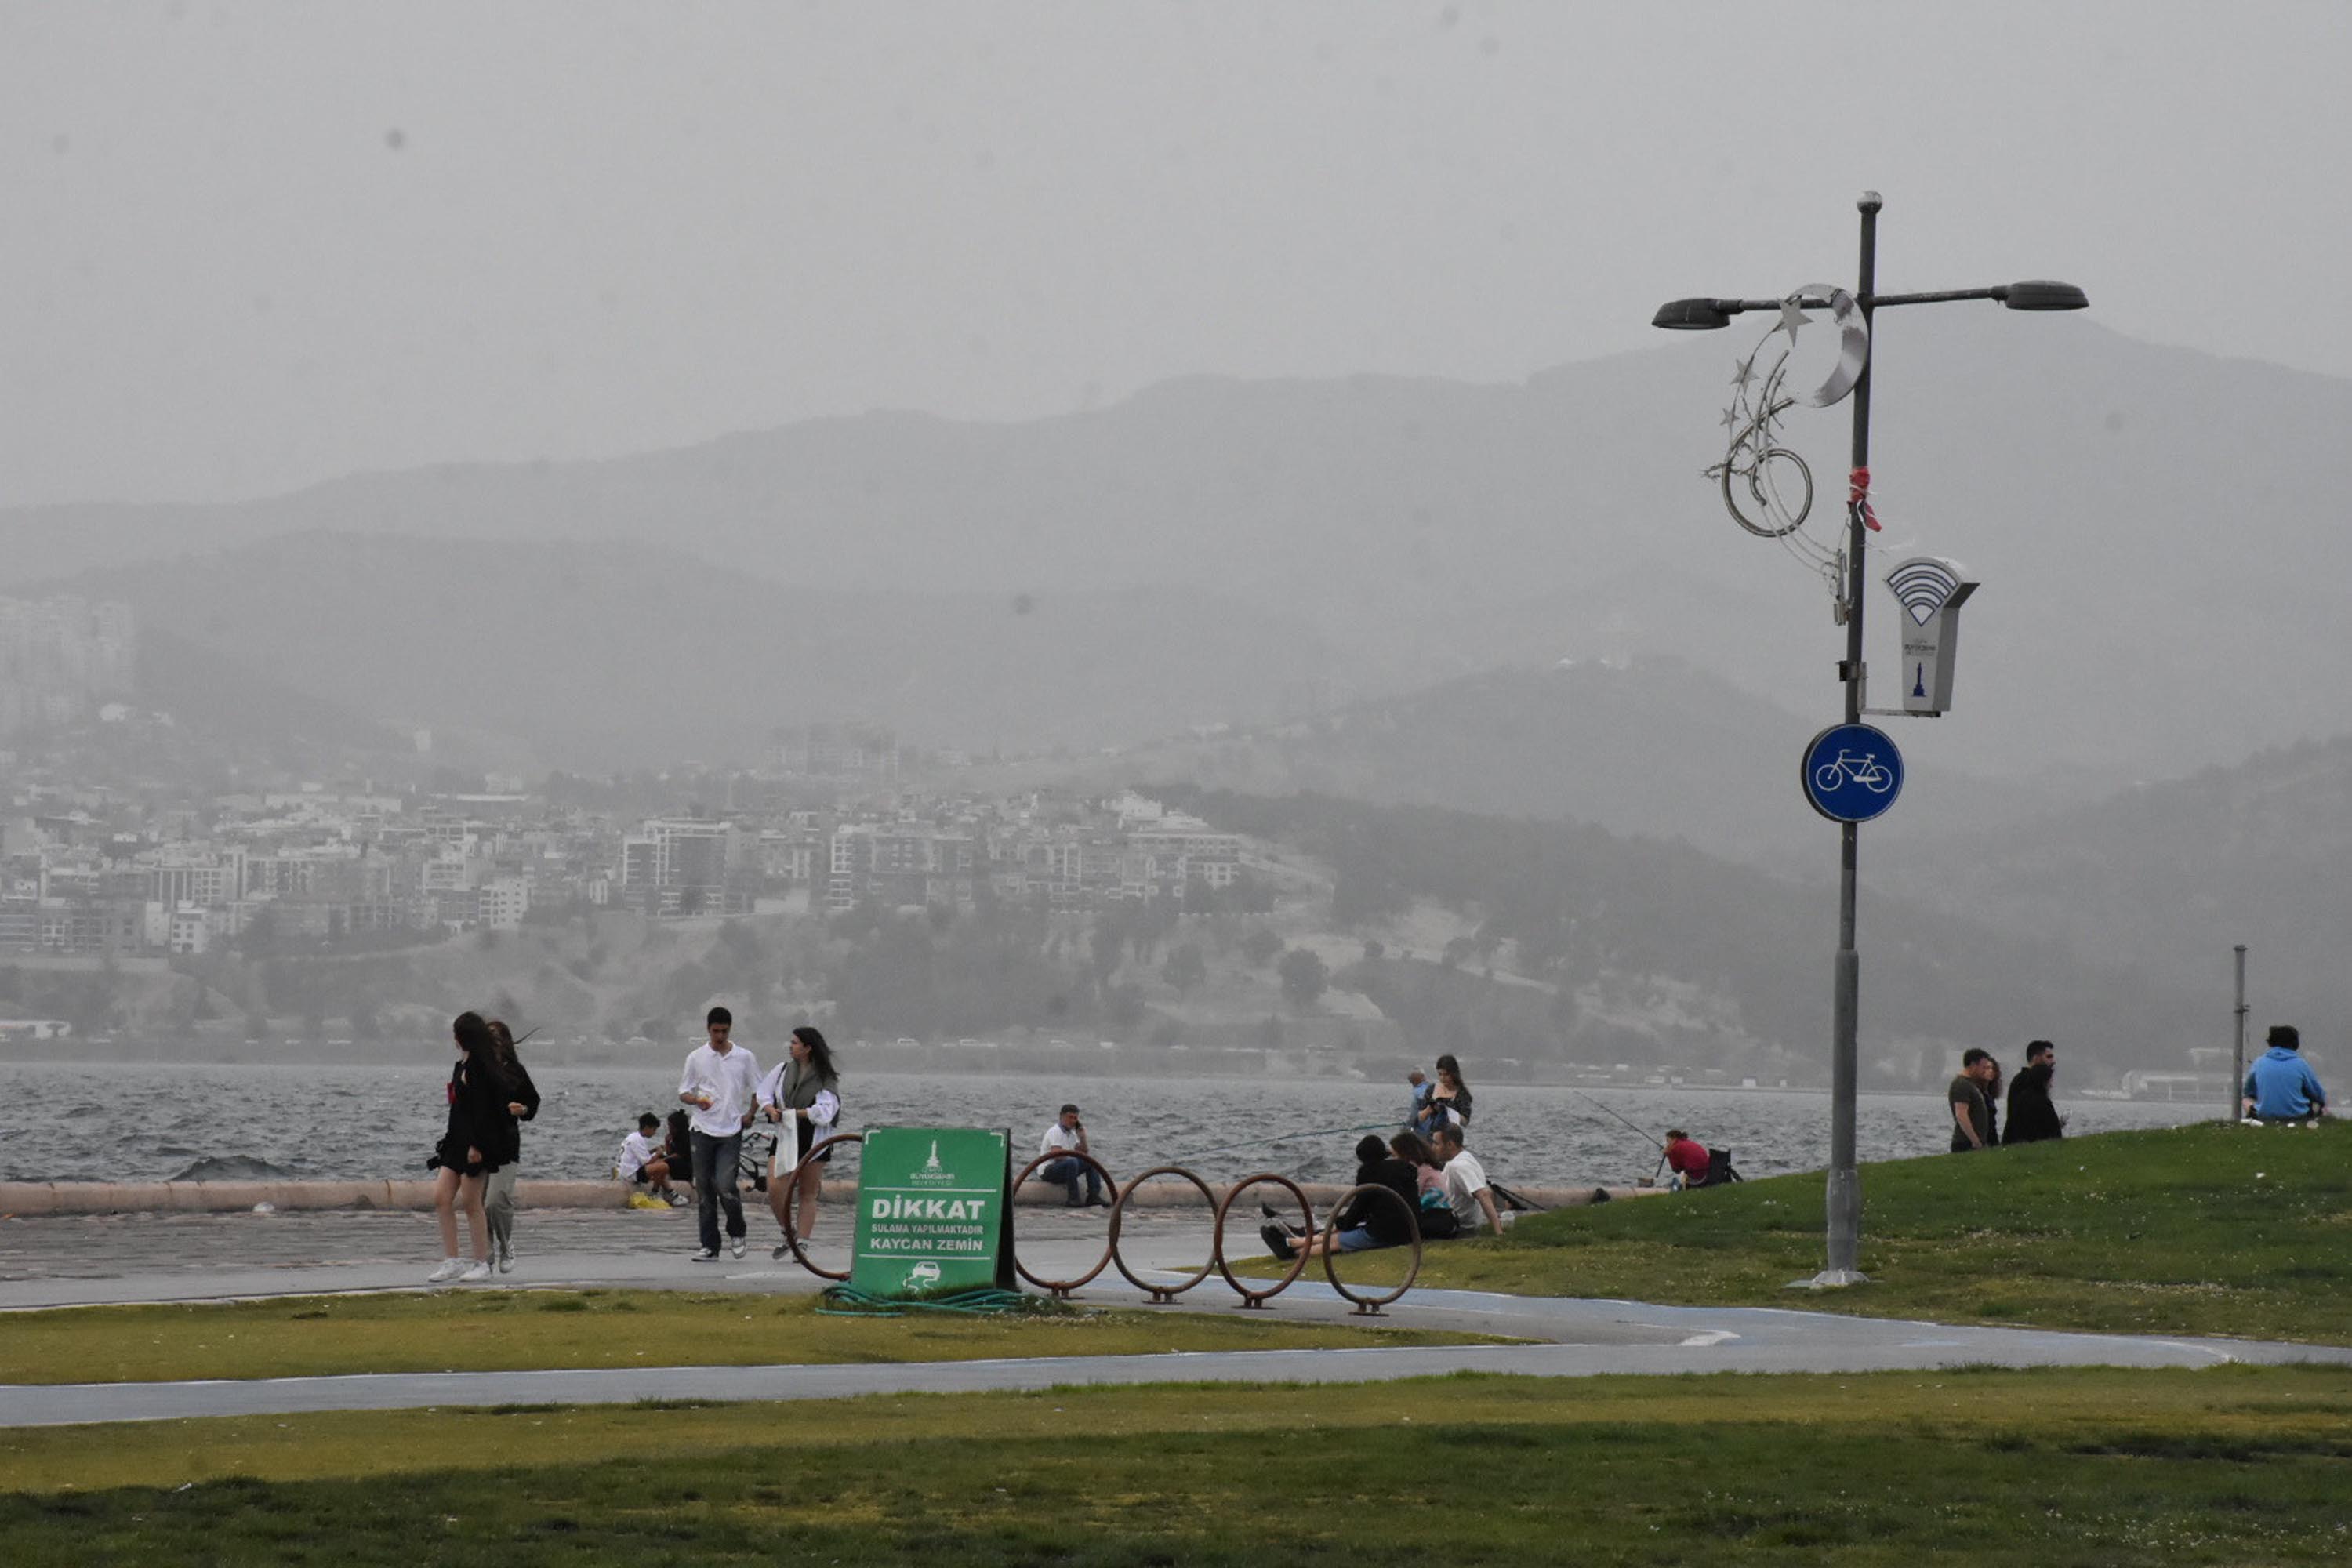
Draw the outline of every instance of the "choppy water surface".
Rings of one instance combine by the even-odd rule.
[[[430,1065],[377,1067],[0,1064],[0,1179],[155,1181],[177,1178],[201,1162],[219,1162],[205,1173],[327,1178],[416,1177],[445,1121],[444,1068]],[[845,1130],[882,1122],[1008,1126],[1029,1150],[1066,1099],[1081,1103],[1095,1152],[1119,1176],[1161,1163],[1183,1163],[1215,1180],[1268,1168],[1307,1179],[1339,1179],[1351,1171],[1355,1131],[1315,1131],[1397,1120],[1405,1102],[1402,1088],[1330,1080],[1085,1079],[1067,1083],[1016,1075],[852,1075],[844,1084]],[[1477,1113],[1471,1142],[1498,1181],[1538,1186],[1629,1182],[1655,1169],[1657,1150],[1600,1107],[1654,1133],[1681,1125],[1708,1145],[1728,1147],[1749,1175],[1819,1168],[1826,1162],[1827,1096],[1706,1089],[1526,1088],[1475,1081]],[[639,1110],[665,1113],[675,1105],[676,1068],[536,1068],[545,1105],[523,1140],[525,1173],[549,1177],[601,1178]],[[1864,1161],[1937,1152],[1947,1145],[1948,1120],[1938,1095],[1871,1096],[1862,1099],[1858,1142]],[[2072,1134],[2177,1124],[2215,1115],[2215,1107],[2062,1100]]]

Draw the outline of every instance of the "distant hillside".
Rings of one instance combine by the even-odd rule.
[[[365,751],[406,750],[411,740],[332,700],[308,693],[268,674],[151,623],[142,630],[135,669],[136,695],[141,704],[169,713],[179,724],[220,741],[270,742],[293,739]]]
[[[1469,914],[1490,951],[1508,944],[1516,973],[1584,993],[1658,997],[1679,986],[1700,1002],[1683,1049],[1700,1060],[1706,1051],[1762,1047],[1825,1068],[1836,898],[1833,887],[1797,883],[1723,861],[1685,846],[1626,839],[1590,826],[1518,822],[1418,807],[1380,807],[1310,795],[1273,800],[1213,792],[1172,791],[1174,799],[1221,826],[1292,846],[1332,869],[1331,919],[1339,927],[1370,930],[1424,898]],[[2022,1041],[2039,1036],[2065,1039],[2083,1073],[2181,1065],[2187,1047],[2210,1043],[2187,988],[2159,971],[2083,959],[2051,942],[1927,910],[1870,890],[1864,898],[1863,1058],[1874,1081],[1908,1086],[1935,1079],[1962,1046],[1983,1044],[2014,1063]],[[1581,1013],[1571,1008],[1557,1031],[1571,1037]],[[1380,991],[1381,975],[1343,977]]]
[[[471,730],[530,744],[545,764],[590,769],[760,758],[774,725],[855,717],[899,725],[912,740],[940,745],[1035,747],[1137,739],[1193,722],[1263,722],[1309,702],[1314,691],[1283,677],[1328,678],[1336,658],[1301,626],[1207,591],[1181,586],[1013,595],[791,588],[665,548],[614,544],[468,543],[397,536],[311,533],[175,562],[92,570],[63,586],[128,600],[164,647],[194,650],[186,668],[163,675],[183,703],[212,691],[224,716],[266,720],[267,687],[236,700],[237,671],[258,671],[312,701],[284,705],[275,717],[285,725],[373,723]]]
[[[1489,670],[1412,692],[1355,703],[1314,720],[1202,738],[1176,738],[1109,756],[982,772],[982,784],[1013,785],[1068,778],[1101,786],[1183,784],[1265,795],[1311,792],[1378,803],[1431,805],[1475,813],[1593,823],[1619,833],[1677,838],[1737,859],[1815,869],[1805,858],[1831,854],[1835,833],[1801,801],[1795,758],[1815,725],[1673,657],[1644,658]],[[2006,821],[2047,809],[2044,796],[1942,769],[1915,776],[1899,813],[1882,834],[1931,823],[1944,829]]]
[[[730,576],[844,592],[940,595],[936,616],[966,633],[1017,630],[982,612],[1020,595],[1096,605],[1054,641],[1053,664],[1090,666],[1119,614],[1095,595],[1145,585],[1213,596],[1144,606],[1157,679],[1217,693],[1327,683],[1340,697],[1402,691],[1497,664],[1618,652],[1671,653],[1807,716],[1831,716],[1839,640],[1822,584],[1727,521],[1700,471],[1720,453],[1716,416],[1731,362],[1752,340],[1738,331],[1549,373],[1518,386],[1365,377],[1314,382],[1176,381],[1102,411],[1020,424],[966,424],[896,413],[811,422],[673,451],[598,462],[459,467],[359,477],[243,506],[47,508],[0,512],[0,579],[19,582],[307,531],[421,534],[478,542],[601,541],[693,552]],[[2040,783],[2163,777],[2347,726],[2352,656],[2336,605],[2352,557],[2339,513],[2352,485],[2352,383],[2129,342],[2088,321],[1958,308],[1881,319],[1874,471],[1885,550],[1948,552],[1979,573],[1954,718],[1908,731],[1921,762]],[[1790,422],[1832,509],[1846,434],[1841,410]],[[992,635],[930,644],[950,668],[897,662],[900,679],[966,690],[965,663],[992,658]],[[1118,735],[1168,729],[1167,712],[1094,699],[1056,729],[1076,737],[1090,714],[1116,717]],[[1890,663],[1891,602],[1874,583],[1877,660]],[[1022,651],[989,668],[1000,681],[1027,678]],[[1251,637],[1247,613],[1299,631]],[[651,615],[684,633],[695,620],[673,608]]]
[[[2080,952],[2166,974],[2199,994],[2196,1023],[2209,1045],[2227,1041],[2232,944],[2250,946],[2250,991],[2257,1022],[2299,1020],[2325,1052],[2352,1031],[2352,737],[2264,752],[2238,765],[2130,790],[2109,800],[1997,832],[1916,841],[1893,847],[1874,866],[1873,883],[2009,930],[2060,941]]]

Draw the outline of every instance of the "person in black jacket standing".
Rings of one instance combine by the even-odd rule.
[[[2049,1040],[2033,1040],[2027,1047],[2027,1065],[2011,1083],[2008,1100],[2008,1123],[2002,1141],[2008,1145],[2061,1139],[2063,1135],[2063,1120],[2053,1105],[2052,1088],[2054,1073],[2054,1047]]]
[[[486,1022],[470,1010],[453,1020],[453,1039],[458,1055],[446,1087],[447,1121],[432,1163],[436,1168],[436,1205],[445,1260],[427,1278],[429,1283],[485,1281],[493,1274],[482,1198],[486,1178],[498,1168],[504,1138],[501,1110],[507,1100],[495,1064],[496,1047]],[[456,1210],[465,1209],[473,1250],[470,1263],[457,1253]]]
[[[492,1250],[490,1258],[499,1272],[511,1272],[513,1266],[512,1237],[515,1184],[519,1175],[520,1121],[535,1119],[541,1099],[517,1053],[509,1026],[501,1019],[490,1019],[486,1026],[492,1038],[496,1066],[506,1097],[501,1121],[498,1168],[485,1179],[484,1209]]]

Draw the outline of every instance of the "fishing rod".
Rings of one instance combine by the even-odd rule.
[[[1405,1124],[1402,1121],[1391,1120],[1379,1122],[1349,1126],[1298,1131],[1266,1138],[1255,1139],[1195,1151],[1173,1157],[1180,1163],[1205,1155],[1313,1137],[1332,1135],[1346,1132],[1396,1129]]]
[[[1635,1123],[1597,1100],[1580,1091],[1571,1089],[1570,1092],[1599,1110],[1635,1131],[1660,1149],[1663,1156],[1664,1145],[1662,1141]]]

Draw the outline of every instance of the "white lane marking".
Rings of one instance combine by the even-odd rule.
[[[1684,1348],[1708,1348],[1738,1340],[1741,1336],[1730,1331],[1721,1330],[1709,1330],[1692,1334],[1681,1341],[1680,1345]]]

